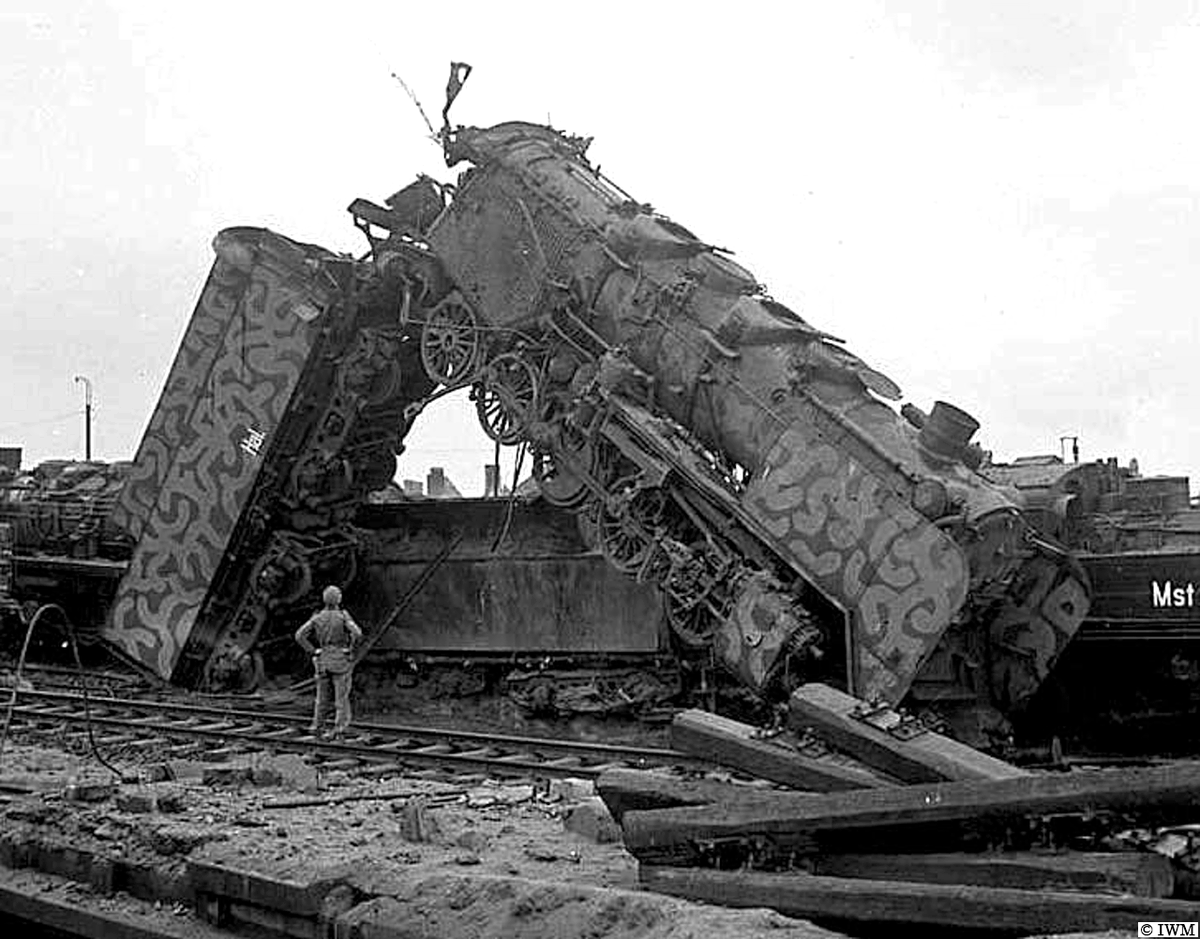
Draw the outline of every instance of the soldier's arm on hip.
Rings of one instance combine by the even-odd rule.
[[[295,641],[310,655],[316,654],[316,649],[309,640],[309,636],[314,628],[315,622],[315,616],[306,621],[295,633]]]
[[[351,638],[351,646],[361,641],[363,637],[363,633],[361,629],[349,614],[345,613],[345,624]]]

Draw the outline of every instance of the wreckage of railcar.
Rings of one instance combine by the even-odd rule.
[[[291,615],[322,583],[353,581],[360,555],[355,509],[393,475],[406,432],[430,400],[469,387],[484,430],[499,443],[528,448],[544,499],[576,514],[581,530],[617,570],[660,591],[677,655],[718,666],[764,697],[811,678],[831,676],[861,697],[896,704],[910,692],[1014,711],[1031,697],[1087,613],[1090,587],[1066,550],[1034,527],[1006,491],[979,475],[974,419],[950,404],[896,409],[897,385],[767,293],[747,269],[607,180],[587,159],[588,141],[529,123],[450,128],[440,134],[448,166],[464,168],[454,186],[421,177],[380,205],[359,198],[349,208],[371,245],[359,261],[256,228],[227,229],[216,238],[216,261],[113,515],[135,544],[103,634],[128,654],[171,681],[215,687],[254,681],[257,647],[292,628]],[[454,66],[447,111],[468,70]]]

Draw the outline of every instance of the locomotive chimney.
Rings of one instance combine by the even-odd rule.
[[[964,411],[943,401],[936,401],[918,436],[918,442],[923,449],[936,458],[944,460],[965,460],[970,439],[979,428],[979,422]]]

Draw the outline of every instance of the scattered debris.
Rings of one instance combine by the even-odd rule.
[[[441,829],[436,819],[429,811],[429,801],[423,797],[414,797],[399,805],[393,805],[393,811],[400,815],[400,835],[407,841],[414,843],[428,843],[441,839]]]
[[[66,800],[77,802],[100,802],[105,801],[112,797],[116,790],[116,784],[112,782],[86,781],[81,780],[69,783],[64,793]]]
[[[572,803],[584,800],[596,794],[596,785],[591,780],[572,777],[566,778],[557,778],[549,780],[546,792],[546,796],[549,801],[560,801],[568,803]]]

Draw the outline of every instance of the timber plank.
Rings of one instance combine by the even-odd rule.
[[[603,772],[596,781],[596,791],[605,803],[614,819],[620,824],[626,812],[687,806],[702,806],[729,800],[751,800],[757,795],[778,792],[774,789],[703,779],[686,779],[648,770],[614,769]]]
[[[789,720],[793,727],[810,729],[831,744],[876,769],[909,783],[931,782],[941,780],[990,780],[1014,778],[1030,774],[1026,771],[938,733],[927,731],[908,740],[902,740],[888,732],[853,716],[863,701],[820,682],[800,686],[792,695],[789,707]],[[899,716],[893,712],[882,717],[899,724]]]
[[[864,768],[848,765],[832,757],[809,757],[777,742],[756,737],[756,728],[713,713],[693,709],[677,714],[671,729],[671,744],[676,749],[720,763],[743,772],[802,790],[830,792],[891,786],[896,784]]]
[[[821,851],[854,850],[865,834],[912,845],[918,837],[933,849],[932,834],[956,823],[1018,818],[1022,816],[1106,810],[1131,811],[1148,824],[1184,823],[1200,816],[1200,762],[1191,761],[1147,768],[1083,770],[1066,774],[1031,775],[998,781],[948,782],[827,794],[760,793],[751,800],[727,800],[713,805],[626,812],[623,822],[627,850],[650,863],[692,863],[700,857],[696,840],[720,841],[754,836],[767,838],[776,851],[805,850],[815,843]]]
[[[834,918],[848,921],[996,929],[1042,934],[1136,928],[1139,921],[1191,922],[1200,919],[1200,903],[1188,901],[956,885],[905,883],[820,876],[800,873],[777,874],[640,866],[640,882],[649,889],[674,896],[732,907],[768,907],[790,916],[802,918]]]
[[[1167,857],[1150,852],[1040,852],[893,854],[837,854],[821,855],[813,859],[813,873],[818,875],[876,880],[968,885],[1036,890],[1107,891],[1154,898],[1170,897],[1174,893],[1175,879],[1172,864]]]

